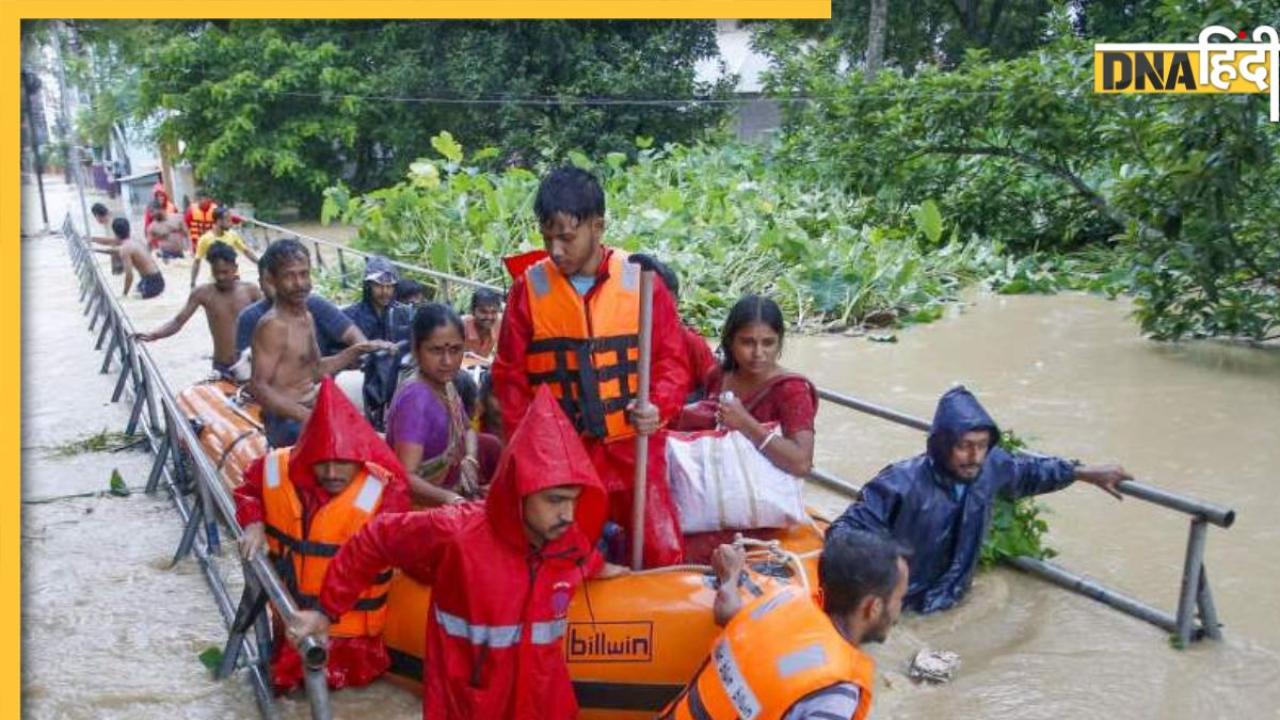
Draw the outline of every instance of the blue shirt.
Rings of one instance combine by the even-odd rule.
[[[307,299],[307,308],[312,316],[321,357],[335,354],[347,345],[341,339],[353,323],[350,318],[331,302],[317,295],[310,295]],[[271,308],[272,303],[264,298],[242,310],[237,320],[236,338],[237,354],[242,354],[251,344],[253,333],[262,316]]]
[[[581,296],[585,296],[595,284],[596,280],[596,276],[592,275],[572,275],[569,279],[574,288]]]

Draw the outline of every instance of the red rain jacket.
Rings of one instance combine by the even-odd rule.
[[[405,471],[396,456],[329,377],[322,381],[312,414],[303,428],[296,445],[290,450],[289,477],[299,494],[306,523],[333,497],[315,482],[312,464],[328,460],[345,460],[376,464],[391,472],[395,479],[384,491],[378,514],[403,512],[412,508]],[[382,638],[336,638],[331,641],[327,673],[330,686],[334,688],[366,685],[387,671],[390,661]],[[238,521],[242,527],[265,519],[262,497],[263,481],[263,457],[250,464],[245,474],[245,482],[234,491]],[[284,640],[281,626],[277,622],[272,663],[273,685],[281,693],[302,684],[304,667],[293,646]]]
[[[491,370],[494,394],[501,408],[504,428],[514,428],[520,423],[534,394],[526,376],[526,356],[533,332],[525,275],[521,274],[515,280],[509,293],[498,342],[497,356]],[[676,312],[674,300],[663,283],[655,282],[653,288],[652,362],[650,385],[650,402],[657,406],[664,423],[676,417],[683,406],[689,384],[688,354],[683,327]],[[682,558],[682,543],[677,513],[666,478],[665,430],[650,436],[648,451],[644,565],[650,567],[678,564]],[[630,539],[631,505],[636,446],[634,439],[606,443],[592,438],[582,438],[589,456],[610,496],[611,519],[626,529]],[[597,274],[597,288],[608,276],[609,258],[613,250],[606,247]],[[516,266],[527,268],[536,257],[531,253],[517,258]]]
[[[600,556],[592,550],[605,518],[605,492],[571,424],[545,387],[536,394],[525,422],[518,427],[504,451],[486,501],[378,517],[344,545],[329,568],[319,602],[328,614],[336,615],[349,608],[384,566],[396,566],[423,584],[433,584],[425,642],[423,717],[432,720],[570,720],[578,710],[562,649],[568,606],[578,584],[601,568]],[[525,538],[522,511],[524,496],[558,485],[581,485],[574,526],[537,550]]]

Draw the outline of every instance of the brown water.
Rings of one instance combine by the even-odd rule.
[[[824,386],[930,419],[938,394],[960,381],[976,393],[1000,424],[1030,438],[1037,449],[1095,462],[1119,462],[1145,482],[1236,508],[1239,518],[1231,530],[1211,529],[1206,560],[1227,639],[1178,652],[1169,648],[1163,631],[1011,569],[984,573],[964,606],[940,616],[907,618],[889,643],[875,651],[892,686],[880,689],[877,717],[978,717],[1235,718],[1280,717],[1280,524],[1280,496],[1273,486],[1280,463],[1280,353],[1215,343],[1161,345],[1139,339],[1124,302],[1067,293],[1051,297],[974,296],[964,312],[929,326],[900,332],[897,345],[839,337],[797,338],[788,343],[783,362],[812,376]],[[1047,497],[1050,544],[1062,553],[1057,562],[1172,612],[1176,605],[1188,526],[1187,517],[1131,498],[1120,503],[1090,486],[1076,486]],[[819,413],[817,463],[852,482],[864,483],[889,461],[923,451],[924,434],[827,403]],[[917,688],[901,675],[910,657],[922,644],[960,652],[963,663],[956,681],[943,688]],[[839,511],[846,502],[817,488],[810,494],[826,511]]]
[[[886,645],[873,648],[882,668],[875,718],[1280,718],[1280,550],[1280,495],[1268,485],[1280,463],[1280,353],[1215,344],[1157,345],[1138,338],[1124,303],[1077,295],[1008,298],[981,295],[953,318],[902,333],[893,346],[844,337],[789,339],[784,361],[829,387],[929,418],[936,396],[956,381],[973,388],[1001,424],[1033,439],[1036,448],[1093,461],[1119,461],[1144,481],[1237,508],[1235,527],[1211,530],[1207,561],[1227,639],[1178,652],[1170,649],[1161,630],[1014,571],[982,573],[964,605],[941,616],[906,618]],[[193,561],[165,569],[181,530],[168,501],[135,495],[125,499],[72,499],[24,506],[24,716],[43,718],[240,718],[257,713],[244,679],[214,683],[195,656],[224,640],[217,610]],[[112,467],[132,486],[145,482],[147,456],[129,451],[57,458],[47,448],[103,429],[124,427],[128,408],[107,403],[114,377],[96,374],[101,361],[75,299],[75,283],[60,238],[36,238],[24,242],[24,498],[40,498],[105,488]],[[1186,517],[1131,499],[1119,503],[1091,487],[1074,487],[1049,497],[1051,538],[1062,564],[1165,608],[1175,607],[1187,528]],[[917,432],[825,403],[819,417],[818,463],[859,484],[888,462],[922,451],[924,436]],[[201,313],[178,335],[155,345],[154,353],[175,389],[204,376],[211,348]],[[414,718],[420,714],[417,697],[386,684],[334,695],[338,717]],[[958,651],[964,660],[956,681],[943,688],[916,687],[904,675],[907,659],[923,645]],[[126,308],[141,329],[171,317],[185,299],[189,259],[166,267],[169,289],[157,301],[125,300]],[[845,500],[815,487],[810,498],[829,513],[842,510]],[[306,717],[305,704],[293,700],[283,706],[285,717]],[[219,565],[236,586],[234,562]]]

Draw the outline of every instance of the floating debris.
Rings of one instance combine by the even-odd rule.
[[[909,673],[911,678],[939,684],[949,682],[960,666],[960,656],[956,653],[951,651],[933,650],[926,648],[919,651],[913,659]]]

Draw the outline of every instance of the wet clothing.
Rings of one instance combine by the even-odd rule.
[[[375,515],[407,511],[410,507],[407,481],[402,466],[394,454],[363,419],[330,378],[322,381],[312,413],[295,445],[288,452],[287,473],[300,505],[303,527],[310,525],[326,505],[341,496],[332,495],[316,482],[313,469],[315,463],[327,460],[356,461],[385,481]],[[381,636],[331,637],[327,675],[330,686],[336,688],[369,684],[389,667],[389,657]],[[279,521],[269,515],[265,499],[267,476],[264,463],[274,455],[269,454],[251,463],[245,474],[245,482],[234,491],[237,520],[243,527],[255,522]],[[272,680],[277,691],[284,691],[302,684],[303,670],[301,660],[293,646],[284,639],[281,625],[277,620],[272,665]],[[303,599],[304,604],[315,608],[315,602]],[[284,561],[286,556],[276,555],[278,561]],[[382,566],[375,574],[387,570]],[[297,598],[299,588],[292,589]],[[295,566],[289,557],[289,568]]]
[[[353,323],[338,307],[323,298],[313,294],[307,298],[307,308],[311,315],[321,356],[326,357],[340,352],[346,345],[341,338]],[[244,308],[237,319],[236,337],[237,353],[243,353],[245,349],[250,347],[253,334],[258,322],[271,307],[272,303],[266,297]]]
[[[234,230],[228,228],[219,236],[212,229],[201,235],[196,245],[194,258],[203,260],[206,256],[208,251],[215,242],[221,242],[229,246],[238,253],[247,256],[248,248],[240,234]]]
[[[578,710],[563,651],[568,606],[578,585],[602,567],[600,556],[593,550],[605,518],[605,492],[575,432],[548,391],[542,388],[529,404],[527,420],[515,430],[501,460],[487,500],[377,518],[343,547],[329,568],[319,602],[330,616],[347,610],[386,565],[396,566],[421,583],[433,584],[426,626],[422,716],[431,720],[503,719],[508,720],[571,720]],[[582,486],[572,527],[535,550],[525,537],[522,506],[525,496],[565,483]]]
[[[265,437],[270,448],[279,448],[292,446],[296,443],[303,425],[295,419],[280,415],[268,410],[263,409],[262,415]]]
[[[411,332],[413,308],[406,304],[393,301],[380,312],[373,303],[371,281],[367,280],[363,283],[361,301],[344,307],[342,311],[363,333],[367,339],[397,342],[409,340]],[[377,276],[385,279],[398,280],[398,274],[390,261],[383,257],[374,255],[369,257],[366,263],[366,276]]]
[[[1065,459],[1007,452],[995,446],[999,436],[999,428],[974,396],[961,386],[947,391],[939,401],[927,443],[927,452],[884,468],[863,490],[859,501],[851,505],[828,529],[829,535],[845,528],[888,534],[912,548],[909,585],[903,607],[923,613],[947,609],[959,602],[969,589],[991,519],[993,505],[998,495],[1013,499],[1060,490],[1073,482],[1075,464]],[[967,432],[986,429],[992,434],[992,446],[976,479],[964,484],[946,469],[947,457],[958,440]]]
[[[783,716],[783,720],[843,720],[854,717],[860,702],[861,694],[858,686],[852,683],[838,683],[815,693],[798,702]]]
[[[493,393],[502,411],[502,425],[508,429],[517,427],[530,403],[534,387],[529,380],[526,359],[533,340],[535,319],[531,313],[528,284],[530,266],[515,281],[509,293],[499,337],[498,352],[492,370]],[[688,381],[686,354],[673,299],[662,283],[654,283],[653,292],[652,364],[649,401],[657,407],[664,422],[674,417],[682,405]],[[675,564],[681,562],[682,552],[678,517],[666,478],[665,432],[661,429],[648,440],[646,511],[644,563],[647,567]],[[610,442],[583,435],[583,440],[593,464],[610,495],[611,519],[623,527],[630,538],[631,511],[636,442],[632,439]],[[612,249],[604,247],[604,257],[597,272],[597,281],[582,300],[589,304],[605,283],[619,281],[610,275]],[[548,271],[557,272],[552,264]]]
[[[158,272],[151,275],[145,275],[141,277],[138,283],[138,289],[143,299],[149,299],[157,296],[161,294],[165,287],[164,277],[162,273]]]

